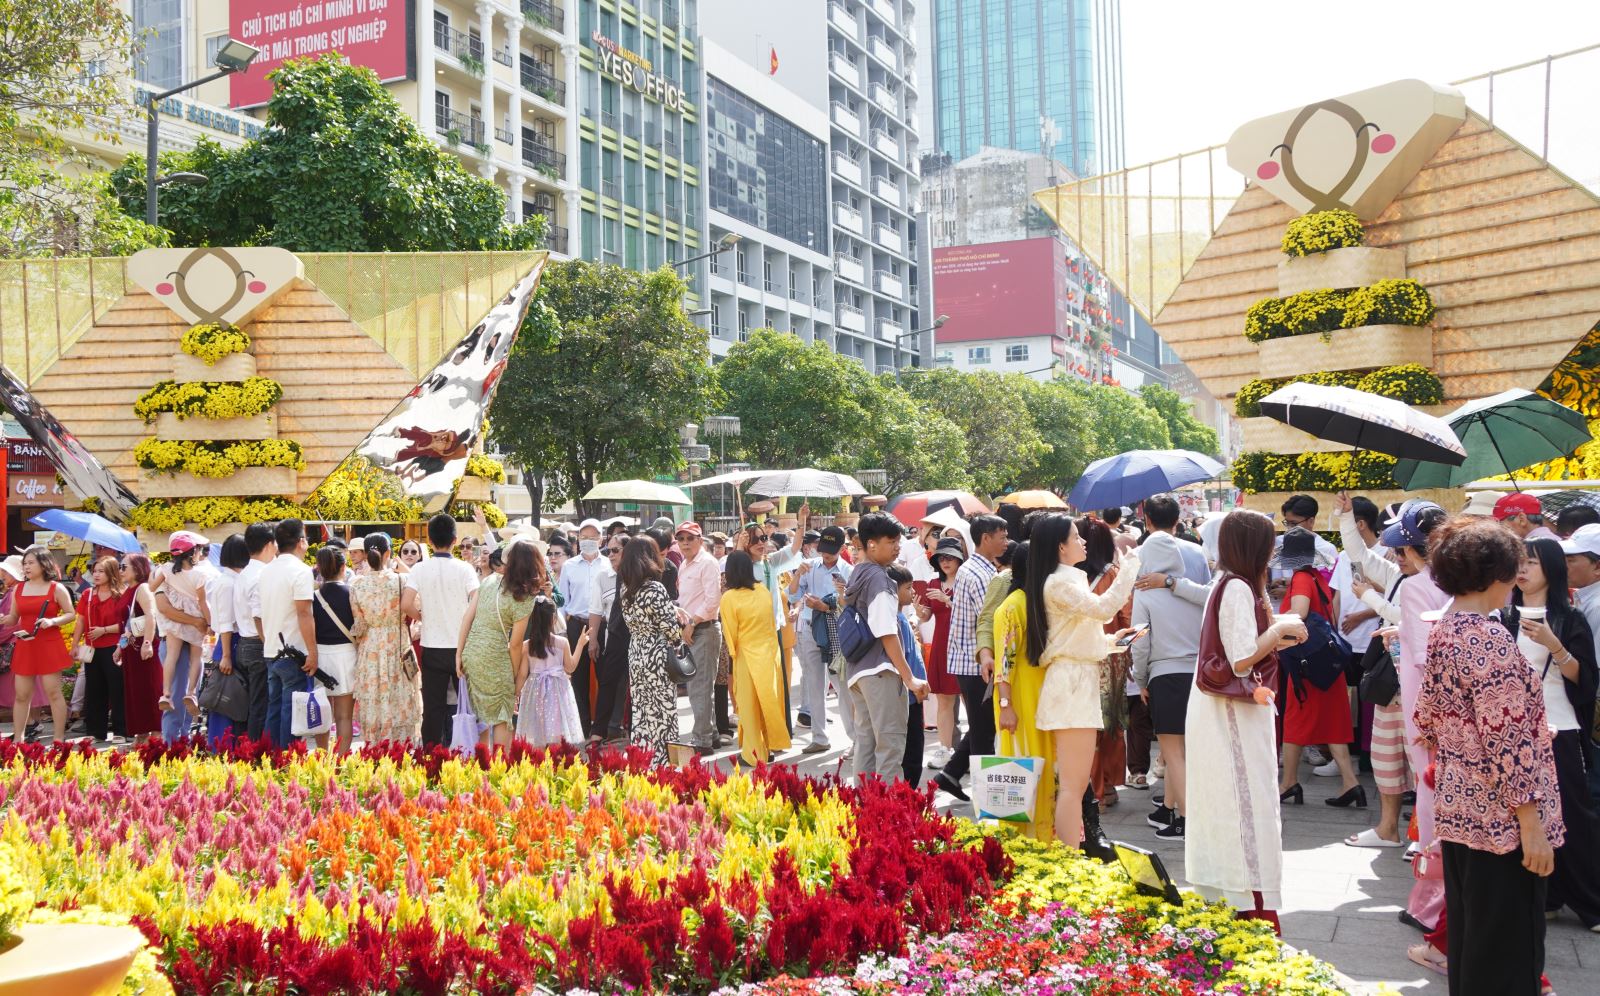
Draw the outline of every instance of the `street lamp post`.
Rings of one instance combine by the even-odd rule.
[[[730,436],[740,436],[742,424],[739,416],[723,415],[711,415],[706,418],[703,427],[706,432],[719,438],[719,474],[721,465],[726,464],[726,439]],[[723,486],[724,512],[728,497],[726,484]]]
[[[901,340],[936,331],[947,323],[949,319],[948,315],[942,314],[937,316],[932,325],[927,328],[901,334],[894,337],[894,363],[896,379],[899,383],[901,376],[900,349]]]
[[[716,256],[737,244],[742,239],[737,233],[729,232],[723,236],[711,250],[680,260],[674,261],[670,264],[676,268]]]
[[[217,53],[215,63],[219,68],[217,72],[160,93],[151,95],[147,104],[147,192],[146,203],[147,223],[153,226],[158,225],[158,191],[162,181],[157,175],[159,108],[160,102],[177,94],[236,73],[245,71],[260,52],[257,48],[230,38],[221,47]],[[165,181],[195,182],[181,177],[199,177],[199,174],[174,174]]]

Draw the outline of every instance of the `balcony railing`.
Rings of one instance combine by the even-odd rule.
[[[565,106],[566,84],[554,76],[554,67],[540,62],[523,60],[520,70],[521,85],[524,89],[552,103]]]
[[[563,31],[564,17],[564,11],[562,7],[551,3],[546,0],[522,0],[521,9],[525,17],[531,21],[553,31],[558,32]]]
[[[502,65],[509,67],[514,66],[514,61],[510,47],[509,46],[496,50],[493,54],[494,61]]]
[[[842,279],[848,280],[859,285],[865,286],[865,268],[862,260],[844,255],[835,256],[835,274]]]
[[[839,29],[854,37],[857,27],[856,18],[839,3],[829,3],[829,12],[830,18]]]
[[[569,253],[569,229],[562,226],[547,223],[544,244],[545,248],[565,255]]]
[[[475,66],[477,74],[481,75],[484,63],[484,49],[482,39],[442,24],[435,24],[435,47],[451,54],[471,70]]]
[[[521,154],[523,162],[553,179],[560,179],[566,172],[567,156],[544,144],[523,140]]]
[[[494,136],[497,141],[506,144],[511,145],[515,144],[514,136],[511,130],[508,128],[495,127],[494,132]]]
[[[460,112],[438,107],[436,111],[436,128],[449,144],[456,145],[464,143],[471,146],[481,146],[485,144],[485,133],[483,119],[474,118]]]
[[[836,325],[858,332],[864,332],[866,327],[864,314],[861,309],[845,304],[839,304],[837,308]]]
[[[859,116],[846,105],[839,102],[832,102],[831,107],[832,121],[853,136],[859,136],[861,127]]]

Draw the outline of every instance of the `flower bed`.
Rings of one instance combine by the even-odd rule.
[[[213,365],[226,356],[247,351],[252,343],[250,337],[234,325],[222,323],[206,323],[193,326],[185,332],[180,341],[181,351],[202,361],[208,365]]]
[[[269,410],[281,399],[283,391],[281,384],[268,378],[257,376],[238,383],[203,381],[176,382],[171,380],[161,381],[137,399],[134,406],[135,414],[147,423],[154,422],[158,414],[171,412],[179,418],[197,417],[214,420],[223,420],[254,417]]]
[[[144,469],[170,473],[185,471],[197,477],[222,478],[248,467],[286,467],[297,471],[306,469],[303,449],[298,442],[280,439],[217,441],[164,440],[150,436],[136,444],[133,455],[137,464]]]
[[[1342,991],[1328,965],[1281,948],[1263,923],[1234,920],[1230,908],[1188,896],[1180,907],[1137,894],[1121,871],[1052,845],[941,817],[905,784],[854,789],[801,778],[785,767],[727,776],[701,767],[651,769],[639,752],[541,752],[519,742],[506,755],[469,757],[378,744],[344,760],[302,750],[270,752],[248,743],[214,756],[194,742],[143,745],[136,753],[95,755],[86,748],[0,747],[0,890],[0,913],[7,895],[28,894],[42,904],[32,917],[132,918],[179,993],[519,993],[531,991],[787,994],[1140,994],[1283,993],[1334,996]],[[148,959],[123,992],[163,992]]]

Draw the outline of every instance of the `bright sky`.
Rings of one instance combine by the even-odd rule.
[[[1225,142],[1235,127],[1256,117],[1402,78],[1418,78],[1441,84],[1600,42],[1600,3],[1589,0],[1172,0],[1122,0],[1127,164],[1135,165]]]

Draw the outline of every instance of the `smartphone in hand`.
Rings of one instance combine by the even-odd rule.
[[[1117,640],[1115,645],[1119,648],[1126,648],[1146,634],[1150,628],[1148,623],[1137,627]]]

